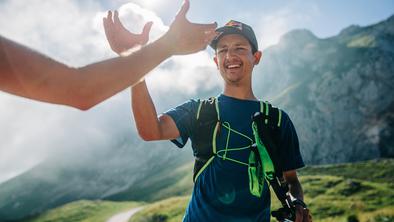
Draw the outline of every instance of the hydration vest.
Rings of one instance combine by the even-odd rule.
[[[295,221],[295,205],[299,204],[305,208],[308,207],[300,200],[292,200],[288,194],[289,188],[283,177],[283,169],[279,156],[284,154],[279,151],[280,131],[282,116],[282,112],[278,107],[273,107],[270,103],[260,101],[260,111],[255,113],[251,118],[251,125],[253,132],[254,138],[253,142],[250,146],[233,149],[228,149],[217,151],[216,146],[216,139],[223,127],[229,131],[228,136],[232,131],[250,139],[250,138],[231,128],[229,124],[221,120],[219,109],[218,99],[214,97],[204,100],[200,100],[196,116],[196,123],[191,134],[192,146],[195,157],[195,161],[193,173],[193,181],[195,182],[199,176],[215,157],[234,162],[248,167],[249,181],[249,188],[252,195],[259,197],[261,196],[265,180],[269,183],[282,205],[280,209],[271,213],[279,221],[286,219],[289,221]],[[244,150],[242,149],[250,149],[249,162],[247,163],[227,157],[226,152],[231,151]]]
[[[216,139],[222,129],[233,130],[227,126],[220,118],[219,106],[217,98],[213,97],[205,100],[200,100],[196,116],[196,123],[192,131],[191,137],[195,160],[193,175],[193,179],[195,182],[197,178],[216,156],[217,157],[244,165],[248,166],[248,163],[243,163],[222,155],[219,150],[219,155],[216,149]],[[281,122],[282,113],[281,110],[273,106],[267,102],[260,101],[260,113],[263,114],[259,117],[263,121],[265,126],[264,129],[260,127],[260,131],[264,131],[264,138],[260,138],[266,147],[276,147],[276,143],[279,139],[279,130]],[[277,172],[283,172],[277,158],[271,158]],[[273,148],[273,155],[277,149]],[[252,126],[252,116],[251,118],[251,128]],[[255,148],[247,147],[253,150]]]

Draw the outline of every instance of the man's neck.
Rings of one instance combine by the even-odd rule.
[[[252,88],[249,86],[246,87],[236,86],[226,84],[224,88],[224,90],[223,94],[227,96],[239,99],[246,100],[257,100],[257,99],[254,95]]]

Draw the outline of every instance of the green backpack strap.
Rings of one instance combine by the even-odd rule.
[[[199,100],[199,105],[196,116],[196,125],[192,131],[192,146],[195,158],[195,161],[193,173],[193,181],[195,181],[198,176],[212,160],[216,152],[213,146],[213,139],[216,134],[220,124],[220,118],[218,110],[217,97],[212,97],[205,100]]]
[[[282,112],[279,108],[272,106],[269,102],[264,102],[264,110],[258,115],[255,114],[253,118],[254,122],[262,124],[256,124],[258,135],[261,141],[264,145],[274,165],[275,171],[280,176],[282,172],[282,165],[279,157],[280,155],[278,147],[278,143],[280,139],[280,130],[282,119]]]
[[[251,152],[249,158],[249,165],[248,169],[249,179],[249,183],[250,193],[260,198],[264,187],[264,180],[271,181],[276,178],[276,173],[276,169],[280,170],[272,160],[273,152],[268,152],[276,149],[276,140],[273,136],[277,133],[281,123],[281,111],[265,101],[262,105],[263,109],[256,113],[252,118],[252,127],[255,143],[251,148]]]

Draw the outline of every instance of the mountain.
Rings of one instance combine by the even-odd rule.
[[[293,121],[299,135],[300,143],[305,162],[309,164],[336,163],[370,159],[380,157],[394,157],[394,151],[394,77],[394,15],[385,21],[366,27],[352,26],[343,30],[339,35],[324,39],[319,39],[308,30],[298,30],[292,31],[283,36],[278,44],[267,49],[264,53],[264,59],[257,69],[254,81],[257,94],[260,98],[266,98],[276,105],[287,111]]]
[[[21,175],[0,185],[0,221],[9,221],[18,220],[28,216],[39,214],[48,209],[56,207],[75,200],[86,199],[94,200],[99,199],[104,199],[115,194],[122,192],[130,187],[138,187],[134,191],[139,194],[142,188],[138,188],[139,184],[144,181],[149,180],[149,177],[157,174],[168,175],[170,170],[186,163],[190,158],[190,153],[176,150],[176,148],[171,147],[169,142],[163,142],[149,143],[148,147],[137,139],[121,140],[111,149],[85,153],[87,155],[53,157],[53,159],[46,161]],[[143,196],[138,198],[133,198],[142,200]]]
[[[308,30],[294,30],[283,36],[278,44],[265,50],[262,62],[254,69],[254,87],[256,96],[270,101],[287,112],[293,121],[299,136],[301,150],[306,164],[316,164],[348,162],[384,157],[394,157],[394,75],[394,15],[383,22],[366,27],[351,26],[335,36],[321,40]],[[0,185],[0,221],[20,219],[72,201],[83,199],[137,200],[142,201],[153,201],[168,197],[178,188],[173,186],[172,176],[186,183],[185,168],[180,171],[174,170],[192,160],[190,144],[180,151],[166,141],[147,143],[139,139],[136,132],[126,132],[114,138],[112,144],[101,149],[78,147],[78,150],[87,150],[83,153],[53,156],[34,168]],[[161,101],[165,108],[169,108],[170,104],[179,103],[186,100],[187,95],[175,91],[165,95],[160,95]],[[199,89],[195,97],[205,98],[218,94],[218,89]],[[180,195],[190,192],[189,188],[178,191]]]

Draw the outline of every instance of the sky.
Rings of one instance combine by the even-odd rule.
[[[0,35],[4,36],[26,45],[68,65],[78,67],[97,61],[116,56],[110,49],[105,39],[102,24],[102,18],[108,10],[119,10],[121,19],[127,28],[134,32],[139,32],[147,21],[154,21],[150,37],[152,42],[167,30],[182,2],[181,0],[87,0],[83,1],[73,0],[0,0]],[[47,158],[69,152],[79,152],[80,147],[104,147],[110,144],[114,137],[125,132],[135,135],[135,129],[130,112],[130,102],[129,89],[117,95],[86,112],[67,107],[36,102],[0,92],[0,183],[5,181],[29,169]],[[350,0],[346,1],[332,0],[290,0],[286,1],[250,0],[246,1],[232,0],[191,0],[191,7],[187,16],[190,21],[201,23],[209,23],[215,21],[222,25],[233,18],[253,26],[262,49],[278,43],[282,34],[294,29],[310,29],[318,38],[325,38],[336,35],[343,29],[353,24],[363,26],[374,24],[394,14],[394,0]],[[197,91],[221,87],[220,79],[212,59],[212,50],[208,49],[193,55],[172,57],[148,75],[147,81],[154,100],[158,105],[158,112],[163,112],[169,107],[176,105],[184,101],[173,101],[169,104],[159,103],[167,93],[180,93],[195,98]]]

